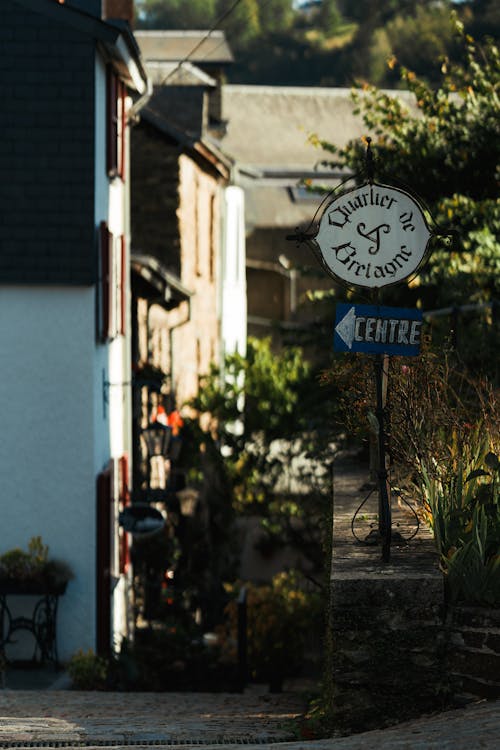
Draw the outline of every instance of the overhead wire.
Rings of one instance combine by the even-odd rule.
[[[161,80],[160,85],[163,85],[182,68],[182,65],[190,60],[190,59],[195,53],[207,40],[211,35],[229,15],[233,13],[242,0],[235,0],[235,2],[218,17],[210,28],[202,38],[195,45],[183,59],[179,61],[175,68],[171,71]]]

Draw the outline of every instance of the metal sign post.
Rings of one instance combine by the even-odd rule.
[[[416,274],[428,255],[431,232],[423,209],[416,197],[405,190],[374,182],[371,139],[367,139],[366,166],[368,181],[362,185],[334,196],[324,208],[315,233],[301,232],[288,236],[289,240],[310,242],[320,262],[328,274],[347,287],[369,291],[371,297],[378,302],[381,288],[399,283]],[[378,533],[382,546],[382,559],[386,562],[390,560],[391,530],[390,490],[388,474],[385,394],[387,390],[389,355],[417,356],[420,350],[422,315],[420,310],[384,307],[379,304],[363,305],[342,303],[337,305],[333,347],[338,351],[373,354],[376,398],[379,509]]]
[[[390,559],[390,551],[392,531],[389,476],[387,468],[385,419],[385,403],[386,399],[389,355],[376,354],[374,363],[376,394],[376,409],[375,413],[378,424],[378,465],[377,470],[379,497],[378,512],[379,516],[378,523],[378,528],[382,549],[382,560],[387,563]]]
[[[336,310],[336,323],[334,331],[334,348],[338,351],[357,352],[374,354],[374,372],[376,395],[376,403],[375,414],[378,426],[377,439],[377,473],[379,497],[378,518],[378,534],[382,547],[382,559],[387,562],[390,558],[390,549],[392,533],[391,520],[390,487],[387,462],[386,399],[388,379],[389,355],[417,356],[420,350],[422,319],[422,311],[405,308],[398,308],[376,305],[358,305],[339,303]]]

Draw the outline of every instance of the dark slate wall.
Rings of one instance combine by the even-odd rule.
[[[131,129],[131,223],[133,250],[152,255],[165,265],[175,275],[180,276],[180,242],[177,212],[179,205],[179,167],[180,147],[147,123],[143,121]]]
[[[0,27],[0,97],[0,283],[91,284],[95,279],[94,178],[94,41],[90,37],[40,14],[31,12],[14,2],[3,0]]]
[[[77,9],[95,16],[101,19],[102,13],[102,0],[66,0],[67,4]]]

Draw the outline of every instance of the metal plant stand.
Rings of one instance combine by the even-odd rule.
[[[35,647],[32,659],[39,662],[51,661],[57,669],[59,664],[57,646],[57,611],[60,592],[34,591],[22,589],[16,590],[9,588],[8,592],[0,590],[0,652],[4,652],[6,645],[15,643],[11,636],[17,631],[25,630],[32,633],[35,640]],[[36,597],[31,617],[21,616],[13,616],[7,600],[10,596]]]

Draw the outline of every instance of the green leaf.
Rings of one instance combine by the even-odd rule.
[[[467,482],[478,477],[485,476],[491,476],[489,473],[482,469],[477,469],[473,471],[467,476],[467,477],[465,481]]]

